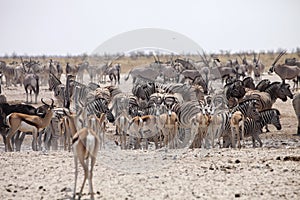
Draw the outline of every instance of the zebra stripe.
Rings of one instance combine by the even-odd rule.
[[[105,113],[108,120],[112,123],[116,120],[115,119],[111,111],[109,109],[106,100],[101,98],[98,98],[93,101],[88,103],[86,106],[87,116],[94,114],[98,116],[99,118],[101,113]]]
[[[256,139],[260,144],[260,147],[262,147],[262,142],[258,135],[262,133],[262,129],[265,125],[269,124],[273,124],[279,131],[281,129],[281,125],[279,117],[280,116],[280,112],[276,109],[269,109],[260,112],[260,120],[258,121],[256,121],[252,119],[246,119],[244,129],[245,136],[252,136],[253,147],[257,146],[256,145],[255,143]]]

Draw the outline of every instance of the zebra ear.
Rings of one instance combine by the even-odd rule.
[[[280,115],[280,111],[276,109],[275,110],[277,115]]]

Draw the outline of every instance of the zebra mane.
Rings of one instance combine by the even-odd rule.
[[[278,109],[272,108],[271,109],[267,109],[260,111],[260,113],[265,112],[271,111],[275,111],[277,115],[280,115],[280,111]]]

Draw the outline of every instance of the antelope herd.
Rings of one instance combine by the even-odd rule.
[[[104,148],[112,140],[124,150],[129,149],[189,148],[240,147],[245,147],[245,138],[251,137],[253,148],[258,141],[260,148],[263,144],[259,136],[264,128],[269,131],[267,125],[272,123],[279,131],[282,127],[280,121],[280,110],[272,108],[276,100],[285,102],[288,98],[292,99],[293,106],[298,119],[298,135],[300,128],[300,108],[299,93],[293,91],[297,91],[300,78],[300,71],[299,62],[295,59],[286,59],[284,64],[276,64],[286,52],[281,52],[269,69],[269,74],[274,72],[282,79],[280,83],[261,78],[265,68],[259,56],[254,55],[253,61],[247,60],[246,55],[238,55],[242,63],[238,63],[238,58],[222,63],[215,55],[208,59],[206,55],[199,55],[202,60],[198,61],[178,58],[164,63],[155,57],[155,62],[142,66],[138,66],[130,70],[126,76],[124,82],[120,82],[121,65],[109,63],[97,66],[91,65],[86,61],[77,65],[67,62],[66,67],[62,67],[60,63],[51,59],[46,65],[34,60],[25,61],[21,60],[21,64],[0,62],[0,73],[4,76],[6,85],[5,89],[13,85],[24,85],[26,93],[26,103],[32,103],[32,97],[27,96],[33,92],[35,96],[34,104],[38,102],[39,86],[48,85],[56,101],[56,109],[52,97],[50,105],[44,101],[46,97],[40,98],[43,105],[37,108],[24,104],[13,105],[6,102],[5,95],[1,94],[0,113],[0,127],[6,151],[20,150],[22,141],[28,131],[33,134],[32,149],[36,151],[43,149],[58,149],[58,140],[62,140],[65,151],[73,149],[76,167],[74,192],[76,191],[77,173],[77,159],[83,165],[85,177],[79,195],[81,196],[86,179],[89,181],[91,198],[93,198],[92,173],[99,147]],[[132,85],[128,82],[131,75],[133,84],[131,93],[122,91],[121,86],[125,84]],[[90,84],[85,84],[83,76],[86,72],[90,79]],[[115,127],[115,132],[108,137],[108,127]],[[292,91],[286,80],[294,80],[294,87]],[[104,84],[107,75],[110,79],[111,85]],[[65,71],[66,83],[62,83],[62,75]],[[90,170],[85,160],[91,159],[91,165]],[[44,136],[43,145],[40,139]]]

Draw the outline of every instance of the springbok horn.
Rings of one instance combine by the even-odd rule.
[[[41,98],[41,102],[46,105],[48,105],[48,104],[44,102],[43,98]]]
[[[51,98],[50,97],[52,104],[51,102],[51,106],[49,107],[54,108],[54,100]]]

